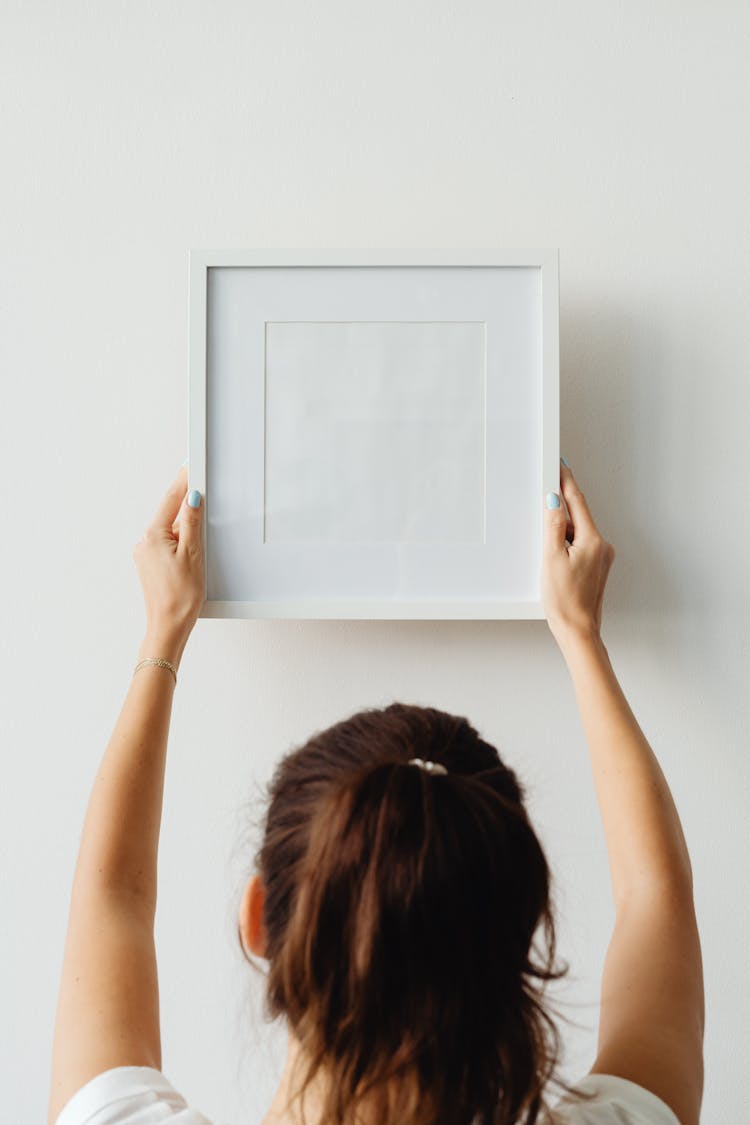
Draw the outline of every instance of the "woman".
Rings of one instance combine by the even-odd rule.
[[[601,536],[571,470],[562,460],[561,487],[567,515],[556,492],[547,495],[541,588],[548,623],[571,673],[589,751],[609,855],[616,919],[603,973],[598,1053],[589,1074],[547,1114],[545,1092],[555,1068],[556,1034],[541,995],[546,981],[557,975],[546,859],[526,815],[518,780],[464,718],[404,704],[359,713],[316,735],[281,761],[272,781],[263,843],[242,901],[238,930],[244,949],[269,961],[268,1008],[287,1019],[290,1057],[265,1125],[333,1122],[379,1125],[642,1122],[696,1124],[702,1095],[703,983],[688,852],[666,780],[619,687],[600,634],[603,592],[615,551]],[[204,584],[200,494],[187,491],[183,467],[134,552],[145,596],[147,627],[128,694],[92,790],[74,879],[52,1058],[49,1125],[208,1124],[206,1117],[189,1107],[162,1073],[153,925],[156,902],[156,864],[167,738],[177,666],[202,604]]]

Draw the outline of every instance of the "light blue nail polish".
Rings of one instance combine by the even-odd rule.
[[[565,459],[562,455],[560,459],[562,463],[565,467],[570,467],[569,464],[566,459]]]
[[[201,496],[199,491],[194,489],[189,493],[188,500],[188,505],[193,508],[197,508],[200,506]]]
[[[187,466],[188,464],[188,458],[186,458],[181,467]]]
[[[549,492],[546,497],[546,505],[548,509],[560,508],[560,502],[559,498],[555,492]]]

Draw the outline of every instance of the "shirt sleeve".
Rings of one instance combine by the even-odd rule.
[[[123,1066],[106,1070],[93,1078],[76,1092],[63,1108],[54,1125],[154,1125],[165,1122],[169,1125],[213,1125],[203,1114],[188,1106],[184,1098],[172,1085],[161,1070],[142,1066]]]
[[[650,1091],[631,1081],[620,1077],[601,1074],[588,1075],[574,1086],[574,1090],[591,1096],[585,1100],[567,1093],[557,1104],[552,1113],[550,1125],[680,1125],[678,1118],[666,1103]]]
[[[113,1068],[97,1075],[77,1091],[64,1107],[54,1125],[158,1125],[165,1122],[169,1125],[213,1125],[202,1113],[190,1107],[161,1071],[150,1067],[127,1066]],[[620,1077],[596,1074],[588,1076],[575,1085],[575,1090],[590,1096],[585,1101],[569,1093],[557,1103],[552,1113],[551,1125],[680,1125],[676,1115],[661,1099],[641,1086]]]

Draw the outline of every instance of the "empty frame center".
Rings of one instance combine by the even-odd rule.
[[[263,542],[483,542],[485,537],[485,327],[484,321],[265,321],[264,509]]]

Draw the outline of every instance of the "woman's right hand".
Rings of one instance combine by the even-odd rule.
[[[562,496],[567,506],[568,516],[562,506],[547,508],[545,499],[544,535],[541,577],[541,596],[549,627],[559,643],[574,634],[599,636],[604,588],[615,554],[614,546],[603,538],[594,521],[583,493],[579,487],[570,468],[561,463],[560,472]]]

